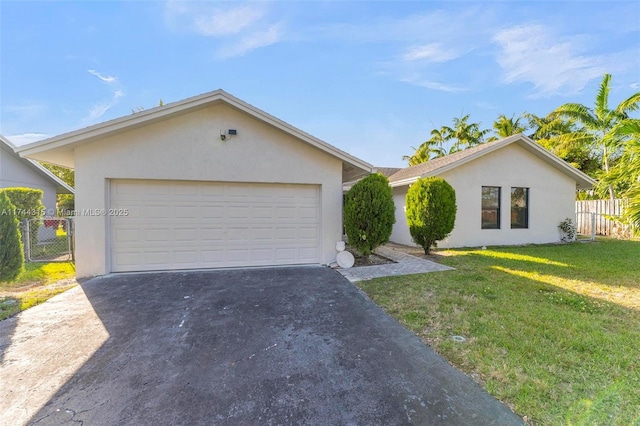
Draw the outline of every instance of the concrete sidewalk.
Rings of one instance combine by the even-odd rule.
[[[376,253],[397,263],[355,267],[347,269],[338,269],[336,270],[351,282],[362,281],[381,277],[407,275],[450,270],[455,269],[435,262],[414,256],[383,246],[376,248]]]

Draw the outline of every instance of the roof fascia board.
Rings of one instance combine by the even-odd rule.
[[[52,180],[59,186],[61,187],[70,194],[75,194],[75,190],[45,167],[39,163],[37,161],[25,158],[21,159],[27,161],[35,168],[47,177]]]
[[[180,101],[130,115],[64,134],[27,145],[16,150],[23,157],[47,150],[61,147],[96,138],[134,126],[147,124],[165,117],[178,114],[181,112],[203,106],[209,105],[221,100],[234,107],[314,146],[344,161],[368,172],[373,171],[373,166],[306,133],[271,115],[219,89],[215,91],[193,97]]]
[[[580,180],[589,185],[593,185],[596,181],[581,171],[576,169],[546,150],[531,139],[524,135],[515,135],[499,142],[488,148],[463,158],[459,160],[418,176],[405,179],[391,183],[392,187],[408,185],[416,181],[420,178],[434,176],[444,173],[492,152],[505,146],[514,143],[523,142],[521,146],[530,151],[534,151],[538,153],[548,161],[553,162],[557,168],[564,170],[565,174],[572,175],[575,179],[578,185]]]
[[[222,95],[229,104],[277,128],[310,144],[315,147],[359,168],[363,169],[368,173],[373,173],[374,166],[347,153],[297,128],[229,94],[224,91]]]
[[[8,147],[11,154],[13,155],[21,161],[26,162],[26,165],[32,168],[38,173],[42,175],[46,178],[53,181],[56,186],[62,188],[66,193],[73,194],[75,193],[74,189],[63,181],[49,170],[38,162],[34,160],[26,158],[22,158],[17,152],[17,147],[10,141],[4,136],[0,135],[0,140],[4,146]]]
[[[57,136],[17,148],[16,151],[23,157],[43,151],[62,147],[83,141],[98,138],[104,135],[124,129],[132,126],[149,124],[164,117],[182,112],[182,111],[213,103],[221,98],[221,91],[220,90],[197,96],[163,106],[125,116]]]
[[[522,140],[526,141],[526,145],[530,151],[534,151],[540,154],[560,168],[564,169],[567,174],[574,175],[577,181],[582,180],[591,185],[596,184],[596,180],[587,175],[583,172],[570,165],[565,161],[559,158],[545,149],[530,138],[523,136]]]

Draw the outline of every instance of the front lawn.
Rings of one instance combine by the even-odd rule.
[[[359,283],[360,287],[377,303],[454,365],[472,377],[531,424],[550,425],[640,425],[640,242],[600,239],[594,242],[553,245],[442,251],[442,263],[457,268],[453,271],[377,279]],[[462,336],[467,340],[461,343],[453,340],[451,336]]]
[[[60,293],[76,285],[74,264],[70,262],[46,263],[29,262],[25,264],[25,270],[14,282],[0,282],[0,321],[35,305],[39,304]]]

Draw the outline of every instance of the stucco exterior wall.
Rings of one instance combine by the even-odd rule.
[[[45,207],[47,216],[55,216],[55,212],[57,199],[56,194],[56,187],[47,179],[27,165],[25,160],[20,159],[13,153],[8,152],[4,149],[0,149],[0,188],[19,187],[24,187],[43,190],[43,196],[42,202]],[[55,238],[55,230],[42,227],[39,231],[39,240]]]
[[[321,196],[322,262],[327,263],[335,260],[335,242],[341,238],[342,182],[342,165],[341,161],[229,106],[222,104],[201,109],[141,128],[132,130],[78,147],[75,152],[76,192],[76,209],[108,209],[109,179],[148,179],[206,181],[288,183],[321,184]],[[76,220],[76,268],[78,277],[100,275],[111,271],[107,255],[108,217],[80,215]],[[220,129],[236,129],[238,134],[221,141]]]
[[[576,183],[573,179],[516,144],[512,144],[507,146],[440,175],[455,188],[458,208],[454,230],[447,239],[437,243],[440,248],[457,247],[470,247],[488,245],[510,245],[534,243],[546,243],[559,241],[560,235],[558,228],[559,223],[567,217],[573,218]],[[494,186],[501,187],[501,229],[481,229],[482,186]],[[525,229],[511,229],[510,212],[512,187],[529,187],[529,227]],[[394,200],[396,204],[396,221],[391,241],[403,244],[414,245],[410,237],[406,223],[406,217],[403,217],[407,186],[394,188]]]

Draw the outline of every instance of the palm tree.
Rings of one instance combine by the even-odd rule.
[[[518,118],[515,118],[515,114],[510,117],[506,117],[504,114],[500,114],[493,124],[493,127],[496,135],[489,140],[495,140],[499,138],[504,138],[521,133],[523,133],[527,130],[527,126],[522,122],[525,118],[525,114],[521,114]]]
[[[444,145],[448,140],[446,134],[441,126],[441,129],[433,129],[431,132],[431,138],[421,144],[418,148],[414,148],[416,152],[411,156],[403,156],[403,160],[408,160],[409,167],[411,166],[423,163],[433,158],[441,157],[447,155]]]
[[[453,127],[443,126],[439,129],[433,129],[430,133],[431,137],[417,148],[412,147],[415,151],[413,155],[409,156],[402,156],[403,160],[407,160],[410,166],[426,162],[433,158],[441,157],[484,143],[484,138],[490,130],[480,130],[480,123],[468,123],[469,115],[453,119]],[[448,150],[443,146],[450,141],[454,141],[453,145]]]
[[[611,75],[605,73],[596,97],[594,107],[590,108],[578,103],[569,103],[562,105],[552,112],[551,116],[573,120],[582,127],[577,130],[562,137],[568,142],[572,140],[596,147],[602,153],[602,168],[605,174],[609,174],[612,160],[619,158],[623,145],[631,136],[612,130],[624,125],[625,120],[629,120],[629,113],[637,110],[640,106],[640,92],[636,92],[613,109],[609,108],[609,99]],[[611,199],[615,198],[614,186],[610,184],[608,189]]]
[[[552,114],[542,117],[536,115],[531,113],[526,113],[522,115],[528,122],[528,126],[531,131],[529,136],[546,149],[566,161],[573,166],[594,178],[600,169],[601,158],[596,153],[592,144],[592,139],[590,135],[583,130],[578,128],[573,120],[568,120]]]
[[[628,203],[622,214],[623,220],[631,225],[636,233],[640,235],[640,119],[629,118],[616,125],[611,131],[619,136],[625,136],[630,137],[625,142],[622,148],[622,154],[618,162],[613,166],[609,175],[605,176],[604,183],[609,184],[623,182],[627,183],[627,188],[623,196],[628,199]]]
[[[480,123],[468,123],[470,113],[462,117],[453,119],[453,127],[449,127],[445,126],[442,128],[447,135],[449,139],[455,141],[449,153],[460,151],[473,146],[479,145],[485,142],[484,138],[491,130],[480,130]]]

